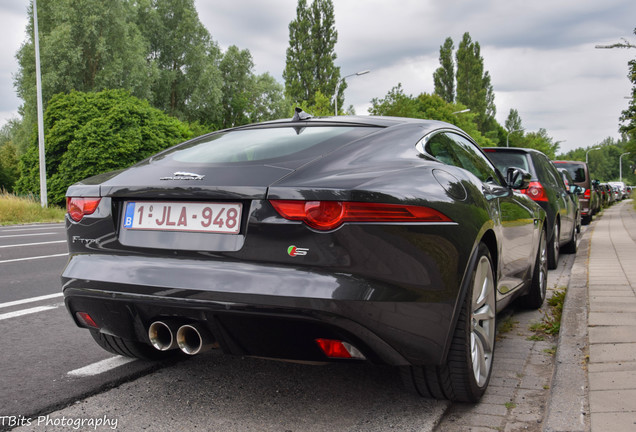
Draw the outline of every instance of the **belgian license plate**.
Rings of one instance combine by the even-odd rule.
[[[167,202],[127,201],[125,205],[123,221],[123,229],[139,230],[201,232],[239,234],[242,208],[241,203],[205,203],[183,202]]]

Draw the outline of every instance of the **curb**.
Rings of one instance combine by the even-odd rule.
[[[591,238],[596,222],[593,221],[580,240],[578,251],[573,265],[563,309],[556,356],[550,394],[546,409],[546,414],[543,430],[547,432],[587,432],[591,431],[589,411],[589,393],[587,372],[588,334],[588,272]]]

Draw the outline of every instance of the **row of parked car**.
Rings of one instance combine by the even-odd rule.
[[[567,170],[572,178],[574,183],[586,189],[583,194],[579,196],[583,224],[588,224],[594,215],[604,208],[631,195],[631,187],[622,182],[616,182],[602,183],[598,180],[591,180],[588,167],[586,163],[579,161],[554,161],[558,168]]]
[[[544,153],[535,150],[519,148],[485,148],[488,155],[502,173],[511,167],[520,168],[531,173],[532,179],[529,188],[521,191],[540,204],[547,214],[549,246],[548,253],[549,269],[557,268],[560,249],[569,253],[576,253],[576,241],[582,224],[589,224],[595,214],[604,208],[631,195],[631,187],[622,182],[602,183],[598,180],[591,180],[587,163],[579,161],[550,160]]]

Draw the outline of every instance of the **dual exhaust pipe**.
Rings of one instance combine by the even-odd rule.
[[[156,321],[151,324],[148,331],[148,336],[153,347],[161,351],[165,351],[178,348],[185,353],[189,355],[195,355],[208,350],[219,347],[217,342],[207,329],[198,324],[179,324],[175,322],[166,320],[167,321]]]

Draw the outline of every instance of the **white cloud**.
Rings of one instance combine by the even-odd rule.
[[[544,127],[566,149],[592,145],[609,136],[618,137],[618,118],[628,102],[623,97],[630,94],[631,85],[627,77],[627,62],[636,56],[636,50],[597,50],[593,45],[612,43],[624,38],[634,41],[636,3],[632,0],[489,0],[477,2],[468,0],[403,0],[398,3],[386,0],[333,0],[338,38],[336,63],[344,75],[370,69],[372,73],[347,79],[345,106],[353,105],[358,114],[366,114],[372,98],[383,98],[391,88],[401,82],[406,93],[415,95],[433,91],[432,73],[438,66],[439,47],[449,35],[457,47],[464,33],[469,31],[473,41],[478,41],[494,87],[498,121],[503,123],[510,109],[517,108],[527,131],[534,131]],[[252,53],[257,73],[268,72],[281,82],[289,36],[288,25],[296,15],[297,0],[213,2],[196,0],[195,4],[202,22],[223,50],[233,44]],[[0,5],[0,25],[10,37],[0,48],[0,125],[6,112],[14,113],[19,104],[12,86],[11,74],[17,72],[14,55],[24,38],[28,0]]]

